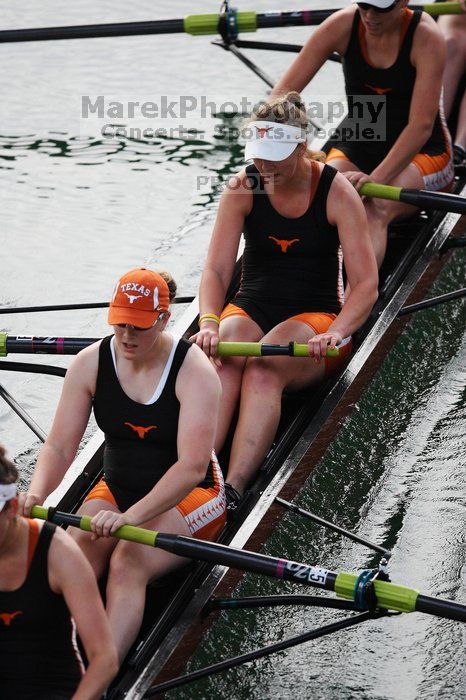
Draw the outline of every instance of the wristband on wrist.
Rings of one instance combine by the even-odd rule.
[[[199,318],[199,323],[198,321],[199,327],[200,327],[203,321],[212,321],[216,323],[218,325],[220,325],[220,318],[216,314],[210,313],[204,313],[206,314],[202,314]]]

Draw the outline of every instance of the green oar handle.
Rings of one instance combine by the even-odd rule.
[[[394,201],[400,201],[401,187],[397,187],[373,183],[365,183],[360,190],[360,194],[366,196],[391,200]]]
[[[201,14],[199,15],[190,15],[184,18],[184,29],[186,33],[193,35],[209,35],[218,33],[219,21],[222,15],[216,14]],[[236,22],[236,28],[238,32],[255,32],[257,29],[257,13],[252,11],[236,12],[235,18]]]
[[[291,343],[288,345],[272,345],[262,344],[258,342],[231,342],[221,341],[218,345],[218,356],[238,356],[251,357],[274,356],[309,357],[309,352],[307,344]],[[338,357],[339,353],[338,346],[333,349],[327,347],[326,357]]]
[[[124,525],[111,535],[115,538],[155,547],[158,532],[145,529],[129,525]],[[66,519],[61,519],[68,524],[77,527],[85,531],[91,532],[91,517],[68,514]],[[33,506],[31,513],[32,517],[40,519],[47,520],[49,516],[49,509],[41,506]]]
[[[459,2],[440,2],[438,3],[430,4],[426,4],[422,7],[426,13],[432,16],[444,15],[451,14],[463,14],[464,12]]]

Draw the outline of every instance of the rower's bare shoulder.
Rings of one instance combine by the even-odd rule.
[[[424,59],[430,56],[435,60],[436,55],[435,50],[444,48],[445,42],[442,32],[437,24],[431,16],[423,12],[414,36],[413,47],[414,52],[421,52]]]
[[[253,185],[251,174],[246,173],[246,168],[243,169],[229,178],[226,183],[221,199],[225,201],[226,199],[230,206],[234,206],[243,207],[248,205],[252,200],[252,183]]]
[[[68,383],[72,381],[77,381],[82,384],[89,384],[94,385],[98,370],[99,360],[99,350],[102,341],[100,340],[77,353],[67,372],[66,378]]]
[[[330,223],[335,224],[352,215],[359,216],[364,215],[364,208],[360,196],[354,187],[342,173],[337,172],[331,184],[327,201],[327,216]]]
[[[49,579],[52,590],[56,593],[62,593],[67,580],[72,581],[72,577],[79,577],[81,583],[92,579],[92,571],[88,562],[77,543],[65,531],[60,528],[56,528],[55,532],[50,545],[48,563],[49,561]]]
[[[329,37],[332,37],[332,43],[336,51],[342,55],[346,52],[353,24],[355,13],[357,9],[356,5],[351,5],[330,15],[319,27],[319,32]]]
[[[187,388],[191,394],[193,389],[197,392],[201,393],[204,397],[208,394],[220,395],[221,387],[217,372],[212,363],[203,351],[194,342],[187,353],[177,377],[176,388],[176,393],[178,398],[182,397],[183,393]]]
[[[360,200],[360,197],[354,187],[349,181],[341,172],[337,171],[335,176],[330,186],[329,195],[331,199],[343,197],[345,198],[345,202],[353,200]]]

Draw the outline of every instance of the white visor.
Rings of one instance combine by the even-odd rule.
[[[243,131],[243,138],[246,143],[245,150],[245,160],[256,159],[254,158],[272,161],[281,161],[289,157],[299,143],[306,142],[306,132],[299,127],[267,121],[254,121],[247,124]]]
[[[0,512],[2,511],[6,503],[10,500],[16,497],[17,493],[16,482],[11,484],[0,484]]]
[[[365,3],[381,9],[385,9],[391,6],[394,2],[394,0],[364,0]],[[359,1],[363,1],[361,0],[352,0],[352,3],[356,3]]]

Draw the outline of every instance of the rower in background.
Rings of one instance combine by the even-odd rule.
[[[18,516],[17,469],[6,457],[4,448],[0,446],[0,700],[98,700],[118,671],[116,651],[93,571],[80,549],[68,534],[54,525],[24,518]],[[76,629],[83,644],[89,664],[85,671],[76,643]]]
[[[443,77],[444,89],[444,105],[446,118],[450,119],[458,89],[460,88],[466,77],[466,14],[461,15],[439,16],[438,25],[446,40],[446,63]],[[452,135],[454,143],[453,148],[454,165],[466,167],[466,90],[463,89],[459,101],[458,116],[455,131]],[[460,0],[462,8],[466,12],[466,0]]]
[[[214,368],[199,348],[165,330],[170,316],[169,305],[176,292],[176,285],[170,274],[137,268],[123,275],[115,286],[108,315],[113,334],[81,351],[74,359],[67,372],[60,401],[51,431],[41,451],[25,502],[25,512],[29,513],[32,506],[41,503],[58,486],[75,455],[93,409],[97,424],[105,434],[104,477],[90,492],[78,513],[92,516],[93,535],[77,530],[73,534],[100,578],[110,561],[106,598],[111,629],[121,662],[137,635],[143,618],[147,583],[185,564],[185,560],[173,554],[109,537],[121,526],[127,524],[204,539],[215,539],[225,524],[225,498],[222,474],[213,450],[221,388]]]
[[[433,18],[419,10],[413,11],[407,8],[407,0],[370,0],[353,4],[331,15],[314,31],[293,63],[274,88],[272,96],[290,90],[302,90],[332,53],[337,52],[342,58],[347,96],[386,97],[386,140],[333,140],[326,160],[344,174],[358,191],[366,181],[403,187],[436,191],[450,189],[454,176],[451,141],[440,105],[443,72],[445,64],[445,41]],[[365,206],[377,261],[379,268],[385,255],[388,223],[411,216],[416,210],[410,205],[379,199],[365,199]]]
[[[206,354],[216,359],[223,390],[216,444],[217,451],[223,446],[239,397],[240,401],[239,417],[232,446],[226,486],[228,509],[233,512],[241,496],[268,452],[275,436],[280,417],[282,392],[299,390],[320,382],[347,362],[351,348],[350,336],[365,322],[377,297],[377,267],[370,240],[364,207],[359,196],[346,179],[332,167],[319,162],[307,148],[308,118],[299,93],[290,93],[260,106],[245,129],[247,143],[245,157],[254,161],[232,179],[222,195],[200,287],[200,330],[193,338]],[[224,358],[221,363],[215,358],[218,341],[308,342],[311,358],[298,359],[288,358]],[[233,273],[241,236],[244,231],[245,241],[240,289],[232,303],[225,306],[225,298]],[[352,291],[346,303],[344,297],[340,244],[343,251],[347,275]],[[340,346],[339,357],[326,358],[326,348]]]

